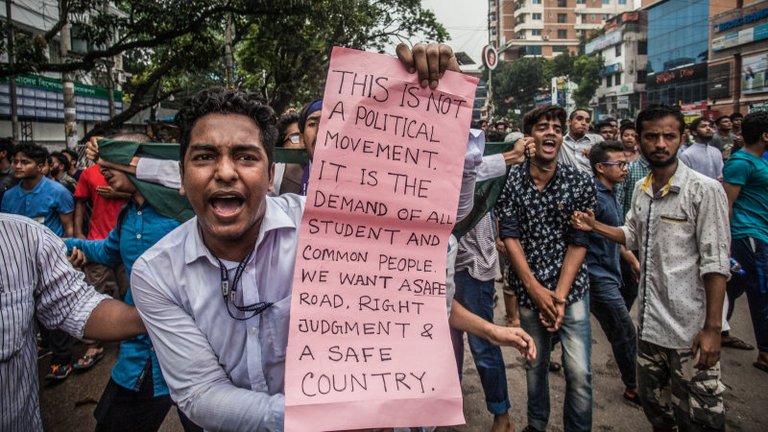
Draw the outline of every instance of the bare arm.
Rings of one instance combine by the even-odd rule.
[[[74,232],[73,223],[73,216],[74,212],[64,214],[59,212],[59,217],[63,228],[65,233],[65,237],[73,237]]]
[[[734,184],[728,183],[723,183],[723,185],[726,195],[728,203],[729,219],[732,219],[733,215],[733,205],[738,197],[742,186]]]
[[[520,328],[499,326],[485,320],[464,308],[458,301],[454,300],[451,309],[451,314],[449,320],[450,327],[464,331],[487,340],[497,346],[514,346],[529,360],[535,359],[536,355],[536,347],[534,342],[530,336]]]
[[[596,220],[594,213],[591,209],[587,209],[586,212],[575,211],[571,220],[572,228],[588,232],[593,231],[603,236],[612,241],[623,245],[627,242],[623,231],[618,227],[611,226],[603,223]]]
[[[94,309],[86,323],[84,331],[84,338],[106,341],[114,341],[121,340],[138,335],[146,333],[145,327],[135,307],[130,306],[117,300],[108,299],[99,303],[97,307]]]
[[[85,200],[79,199],[75,199],[74,222],[74,237],[81,239],[85,239],[86,238],[83,231],[83,224],[85,216],[86,210],[86,205]]]
[[[568,296],[579,270],[586,256],[587,251],[586,247],[569,244],[566,252],[555,292],[558,298],[564,299]]]
[[[720,357],[723,303],[726,289],[726,276],[718,273],[708,273],[703,276],[706,296],[706,316],[704,326],[694,339],[692,350],[695,357],[698,356],[698,360],[695,366],[700,369],[706,369],[715,365]]]

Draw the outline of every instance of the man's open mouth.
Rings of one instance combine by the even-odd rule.
[[[542,143],[542,149],[547,152],[552,152],[556,149],[556,144],[555,140],[551,139],[545,139]]]
[[[239,212],[243,206],[245,201],[243,197],[238,194],[219,194],[209,199],[209,203],[216,214],[223,217],[233,216]]]

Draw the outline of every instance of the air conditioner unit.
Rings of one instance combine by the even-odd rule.
[[[547,41],[549,40],[549,36],[548,35],[544,35],[543,37],[542,35],[542,40]]]

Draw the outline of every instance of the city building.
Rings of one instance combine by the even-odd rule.
[[[645,105],[645,94],[647,54],[647,16],[644,10],[623,13],[608,19],[601,33],[585,44],[585,55],[602,56],[604,64],[600,72],[601,84],[590,104],[595,109],[594,116],[597,121],[606,117],[623,118],[634,118],[639,110]]]
[[[551,58],[565,52],[577,53],[581,37],[587,36],[591,31],[601,28],[609,18],[618,14],[635,9],[634,0],[518,0],[514,1],[496,0],[489,0],[489,42],[499,50],[503,60],[511,60],[528,56],[539,56]]]
[[[20,128],[19,141],[33,141],[51,148],[61,148],[65,143],[64,96],[61,73],[30,73],[16,76],[17,111]],[[122,69],[122,57],[116,56],[109,60],[109,69],[106,62],[98,69],[88,73],[78,73],[74,78],[74,88],[78,138],[97,123],[109,119],[112,114],[122,112],[122,92],[119,85],[127,79]],[[34,37],[51,29],[56,23],[59,12],[59,0],[26,0],[11,2],[11,18],[14,25],[16,38]],[[12,136],[10,79],[0,77],[0,136]],[[72,28],[70,44],[72,55],[85,54],[90,48],[85,40],[77,38],[77,28]],[[58,62],[62,60],[59,39],[48,44],[47,56],[52,62]],[[0,17],[6,22],[6,9],[4,4],[0,9]],[[114,112],[110,112],[110,92],[112,92]],[[108,81],[106,71],[111,69],[114,78]],[[3,64],[9,61],[7,52],[0,60]],[[111,5],[111,13],[121,13]],[[112,90],[108,87],[107,82],[113,82]]]
[[[708,96],[711,108],[721,114],[736,112],[746,113],[754,111],[768,111],[768,0],[745,1],[743,6],[712,17]]]
[[[648,30],[647,43],[648,48],[646,86],[648,104],[678,104],[690,107],[707,106],[708,98],[708,68],[710,31],[710,21],[712,17],[734,8],[737,4],[737,0],[643,0],[643,8],[647,13]]]

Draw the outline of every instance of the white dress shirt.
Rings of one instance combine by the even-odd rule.
[[[558,162],[573,166],[586,173],[591,176],[593,175],[589,159],[584,153],[585,150],[590,149],[596,144],[604,141],[601,135],[591,133],[587,133],[577,140],[571,137],[570,133],[566,133],[563,138],[563,141],[558,156]]]

